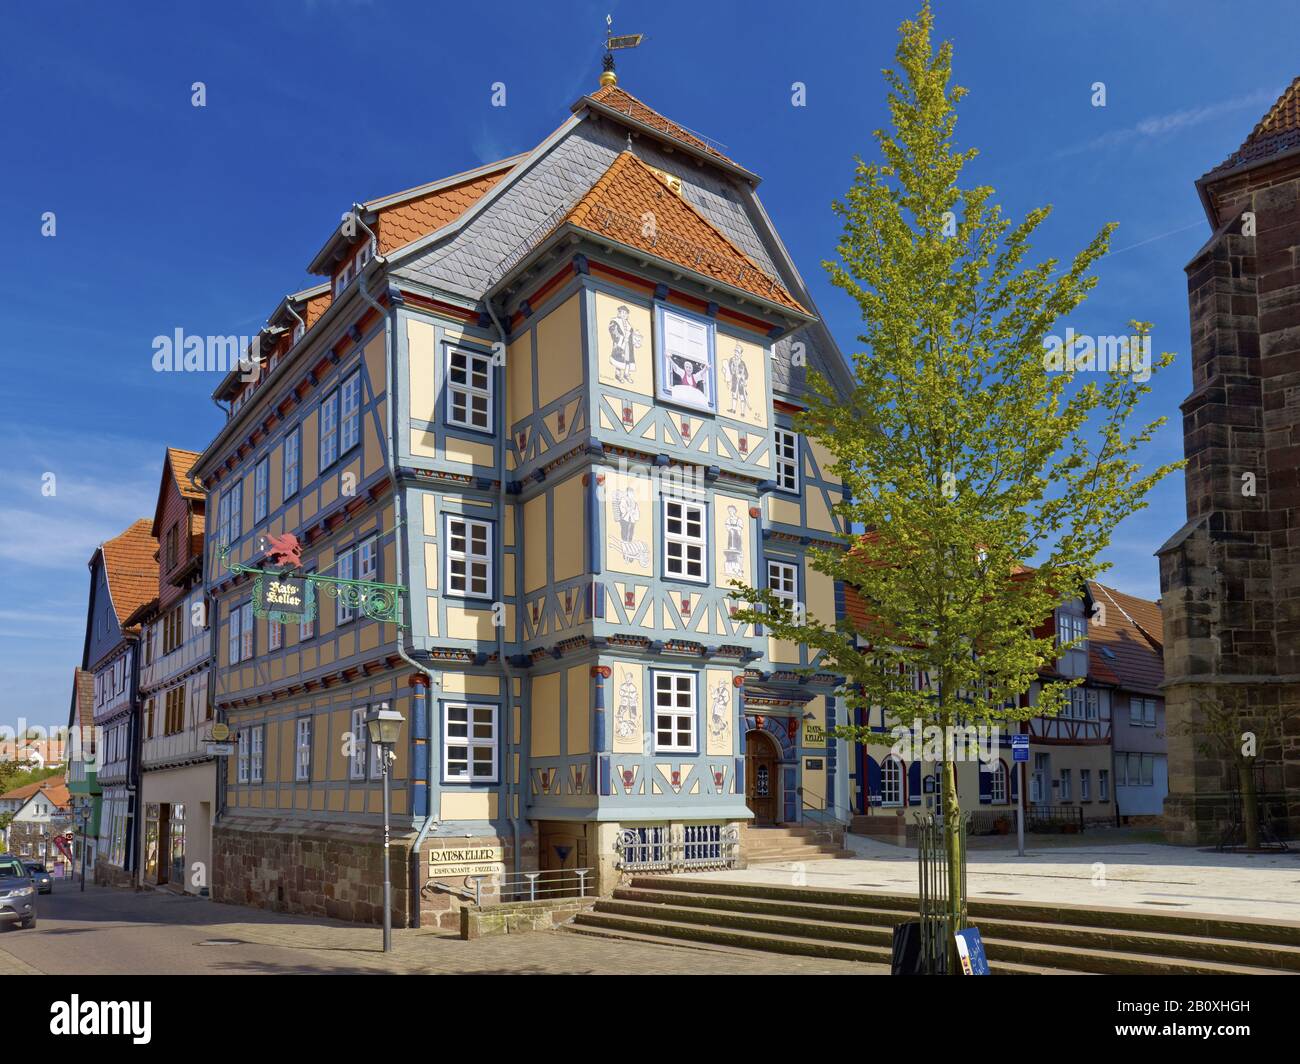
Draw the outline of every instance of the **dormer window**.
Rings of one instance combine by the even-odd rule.
[[[305,334],[305,323],[300,322],[295,325],[293,332],[293,343],[296,344],[302,339]]]
[[[335,277],[333,292],[336,298],[341,295],[351,282],[353,274],[353,264],[350,260]]]

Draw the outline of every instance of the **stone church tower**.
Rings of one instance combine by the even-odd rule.
[[[1235,153],[1196,182],[1213,234],[1187,265],[1193,389],[1182,405],[1186,467],[1187,522],[1157,553],[1160,560],[1168,727],[1169,793],[1164,809],[1171,841],[1188,844],[1214,842],[1230,817],[1229,789],[1235,778],[1227,761],[1203,750],[1202,707],[1216,705],[1274,726],[1241,725],[1259,731],[1270,807],[1290,822],[1273,824],[1283,837],[1300,835],[1300,78],[1296,78]]]

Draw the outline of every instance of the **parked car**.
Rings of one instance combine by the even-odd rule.
[[[18,923],[23,929],[35,927],[37,918],[36,901],[37,887],[24,863],[15,858],[0,855],[0,924]]]
[[[51,894],[53,887],[53,877],[43,863],[32,861],[24,863],[40,894]]]

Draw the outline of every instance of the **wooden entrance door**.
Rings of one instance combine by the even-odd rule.
[[[772,741],[762,731],[750,730],[746,737],[746,804],[754,815],[756,824],[772,824],[776,823],[778,790],[778,767],[777,752]]]

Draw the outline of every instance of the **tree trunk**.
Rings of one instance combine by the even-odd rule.
[[[960,829],[960,802],[957,794],[955,761],[951,758],[945,758],[943,769],[944,829],[948,870],[948,933],[946,947],[948,959],[948,974],[961,974],[954,936],[955,932],[964,928],[962,887],[965,858]]]
[[[1242,756],[1238,760],[1238,767],[1242,808],[1242,814],[1245,839],[1245,846],[1248,851],[1255,851],[1259,849],[1259,810],[1254,769],[1255,758]]]

